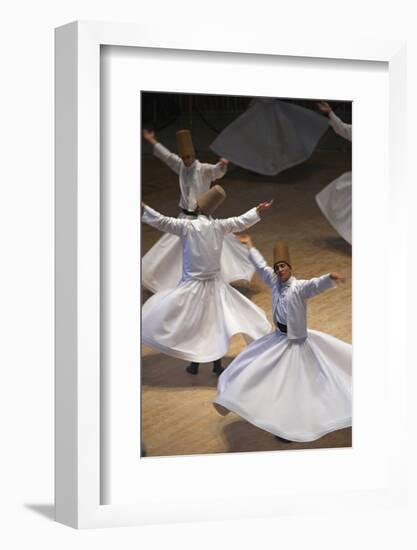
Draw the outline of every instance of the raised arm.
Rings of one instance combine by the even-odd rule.
[[[178,218],[168,217],[161,214],[147,205],[142,203],[143,210],[142,219],[143,222],[163,232],[174,234],[179,236],[183,233],[185,226],[189,221],[184,219]]]
[[[165,147],[157,141],[156,137],[155,132],[145,129],[143,132],[143,138],[147,141],[152,145],[153,149],[153,154],[162,161],[171,169],[178,175],[182,164],[181,158],[177,155],[171,152]]]
[[[222,157],[217,164],[202,164],[204,176],[210,183],[223,177],[227,171],[227,167],[230,162]]]
[[[337,117],[328,103],[324,101],[317,102],[317,106],[321,113],[322,113],[329,118],[329,123],[335,132],[342,137],[347,140],[351,142],[352,140],[352,125],[345,123],[338,117]]]
[[[235,236],[240,240],[240,242],[248,247],[249,251],[249,259],[253,264],[257,272],[264,282],[271,288],[275,285],[277,281],[277,277],[273,269],[269,266],[260,252],[255,248],[252,240],[249,235],[244,234]]]
[[[336,273],[330,273],[325,275],[308,280],[300,281],[299,282],[301,286],[301,295],[306,299],[311,298],[325,291],[336,287],[338,282],[344,282],[344,278]]]
[[[248,228],[257,223],[261,219],[255,207],[240,216],[227,218],[228,219],[218,219],[214,221],[222,227],[224,233],[240,232]]]
[[[343,122],[332,110],[329,115],[329,122],[335,132],[342,137],[348,141],[352,142],[352,125]]]
[[[273,203],[273,200],[266,202],[266,201],[259,204],[254,208],[242,215],[237,217],[233,217],[221,220],[216,220],[216,222],[220,224],[223,229],[224,233],[239,232],[249,228],[260,220],[260,213],[265,210],[270,209]]]

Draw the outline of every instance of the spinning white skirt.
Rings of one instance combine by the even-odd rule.
[[[159,291],[174,288],[180,282],[182,275],[182,244],[180,238],[175,235],[166,233],[155,244],[142,258],[142,284],[150,291],[155,293]],[[248,257],[248,249],[233,234],[229,234],[224,237],[221,261],[221,270],[223,278],[227,282],[231,282],[244,280],[249,282],[253,277],[255,269]]]
[[[167,355],[193,362],[209,362],[219,359],[225,355],[229,347],[229,340],[235,334],[241,333],[251,340],[257,339],[271,331],[271,327],[264,312],[235,289],[219,278],[204,280],[191,279],[182,282],[175,288],[159,292],[148,299],[142,309],[142,343]]]
[[[290,167],[305,161],[312,153],[316,146],[319,139],[327,129],[329,124],[328,118],[302,107],[273,99],[264,99],[253,100],[247,110],[223,130],[210,146],[215,153],[242,167],[257,173],[267,175],[275,175]]]
[[[252,343],[229,365],[219,378],[217,395],[213,403],[236,413],[254,425],[280,437],[293,441],[302,442],[313,441],[332,431],[351,426],[351,346],[329,335],[317,331],[309,330],[307,339],[303,341],[289,341],[286,335],[276,331]],[[224,413],[220,407],[219,412]]]
[[[328,185],[320,192],[316,196],[316,200],[322,212],[329,222],[340,235],[350,244],[352,243],[352,179],[351,172],[346,172]]]

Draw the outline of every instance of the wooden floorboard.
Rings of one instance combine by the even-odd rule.
[[[216,213],[216,218],[241,214],[261,201],[273,198],[275,202],[273,209],[264,213],[261,222],[250,229],[255,245],[270,263],[274,244],[277,239],[286,240],[290,245],[295,277],[308,278],[336,270],[346,275],[346,283],[336,290],[322,294],[309,302],[308,327],[328,333],[347,342],[351,342],[351,246],[344,241],[327,222],[315,202],[315,195],[331,181],[350,168],[345,153],[328,152],[315,154],[310,160],[275,177],[259,176],[233,166],[220,182],[227,192],[227,199]],[[142,436],[148,456],[186,455],[216,453],[308,449],[351,446],[352,430],[348,428],[331,433],[312,443],[283,443],[270,434],[253,426],[232,413],[224,417],[218,416],[211,403],[216,391],[217,378],[211,371],[211,365],[203,364],[197,376],[189,375],[184,369],[188,363],[159,353],[143,345],[141,372],[142,418]],[[177,176],[157,159],[147,156],[143,159],[142,178],[142,198],[146,203],[167,215],[177,215],[179,195]],[[256,275],[251,284],[242,284],[236,287],[265,311],[271,321],[271,298],[269,290]],[[160,236],[159,232],[142,223],[142,254],[146,253]],[[245,346],[243,338],[237,335],[232,341],[223,363],[226,367]],[[144,289],[142,295],[143,303],[151,294]],[[215,161],[214,157],[207,156],[199,160]]]

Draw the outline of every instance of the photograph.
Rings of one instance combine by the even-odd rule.
[[[141,290],[141,458],[179,455],[344,448],[352,445],[352,102],[322,98],[273,98],[141,91],[142,118],[137,130],[141,135]]]

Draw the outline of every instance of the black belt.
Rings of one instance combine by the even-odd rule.
[[[184,213],[186,215],[196,217],[199,215],[194,211],[191,211],[181,208],[182,213]]]
[[[287,333],[287,325],[284,325],[278,322],[276,323],[278,328],[279,328],[280,332],[285,333]]]

